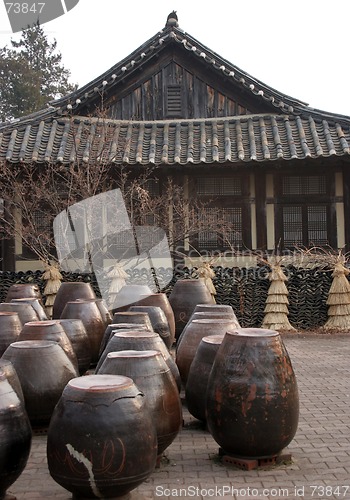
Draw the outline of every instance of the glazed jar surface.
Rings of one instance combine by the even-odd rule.
[[[117,498],[126,495],[149,477],[155,466],[157,454],[157,440],[155,426],[145,402],[145,397],[130,378],[116,375],[88,375],[71,380],[66,386],[53,414],[48,431],[47,444],[47,455],[49,471],[55,481],[73,494],[73,498]]]
[[[175,324],[175,337],[178,338],[193,312],[197,304],[215,304],[214,300],[210,292],[205,283],[204,279],[200,278],[198,279],[185,279],[176,281],[176,282],[169,296],[169,301],[174,312]]]
[[[6,490],[16,481],[23,471],[27,463],[31,447],[32,435],[32,431],[28,417],[23,405],[13,388],[0,368],[0,499],[7,499]]]
[[[143,392],[146,398],[146,402],[150,409],[152,417],[156,424],[158,448],[157,455],[161,456],[164,451],[173,441],[177,435],[182,424],[182,407],[179,392],[174,379],[167,364],[159,351],[151,350],[140,351],[136,350],[123,350],[125,351],[112,352],[107,355],[99,371],[99,374],[123,375],[131,378],[139,389]]]
[[[297,430],[299,413],[299,400],[297,383],[291,361],[279,333],[271,330],[248,328],[227,332],[216,355],[208,381],[206,407],[207,426],[215,441],[227,452],[235,456],[249,458],[263,458],[276,456],[291,442]]]
[[[59,288],[54,301],[53,308],[53,319],[59,319],[67,302],[76,300],[81,299],[95,299],[96,295],[90,283],[80,282],[62,282]]]

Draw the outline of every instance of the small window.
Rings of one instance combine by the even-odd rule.
[[[282,195],[286,196],[293,195],[323,195],[327,193],[326,184],[326,176],[322,175],[316,175],[314,176],[284,176],[282,186]]]
[[[227,196],[234,195],[238,196],[242,195],[242,182],[240,177],[203,177],[198,179],[197,186],[197,194],[199,195],[210,196],[214,195],[219,196]]]
[[[167,117],[181,117],[182,113],[181,85],[172,85],[167,87],[166,92],[166,111]]]

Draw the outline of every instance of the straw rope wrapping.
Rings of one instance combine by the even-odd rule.
[[[265,328],[279,331],[280,330],[296,330],[290,323],[288,317],[289,312],[288,307],[289,303],[288,298],[288,290],[285,283],[288,279],[284,273],[280,263],[270,263],[271,271],[269,275],[270,284],[267,297],[264,311],[265,315],[262,323],[262,327]]]
[[[324,326],[324,330],[333,330],[335,329],[343,331],[350,331],[350,285],[347,277],[350,273],[350,272],[345,266],[345,259],[341,259],[335,263],[332,275],[333,280],[330,288],[327,301],[328,309],[328,319]]]

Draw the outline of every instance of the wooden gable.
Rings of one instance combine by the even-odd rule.
[[[191,53],[183,54],[167,46],[164,52],[157,61],[150,63],[149,67],[143,68],[141,73],[129,79],[125,79],[122,85],[114,90],[113,94],[106,96],[104,104],[107,116],[111,119],[149,121],[171,119],[182,119],[213,118],[271,112],[272,108],[270,104],[259,101],[257,104],[252,96],[246,93],[210,68],[203,66]]]
[[[165,28],[123,60],[119,62],[98,78],[65,98],[51,103],[55,106],[60,106],[63,112],[66,105],[77,116],[96,116],[98,111],[103,109],[105,117],[118,120],[150,121],[174,119],[196,119],[219,118],[256,114],[272,113],[277,114],[289,113],[299,106],[305,107],[305,103],[280,93],[247,74],[206,47],[176,26],[167,23]]]

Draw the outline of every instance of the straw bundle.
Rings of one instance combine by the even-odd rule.
[[[50,318],[52,317],[54,301],[58,290],[61,284],[62,276],[58,268],[57,264],[49,264],[51,265],[45,264],[45,271],[41,278],[47,282],[44,289],[44,296],[46,297],[45,304],[45,309],[48,317]]]
[[[336,262],[332,275],[333,279],[329,292],[327,301],[328,309],[328,319],[323,328],[327,330],[332,330],[336,329],[342,331],[346,331],[350,330],[350,285],[347,277],[350,272],[344,265],[344,260]]]
[[[205,283],[211,294],[215,302],[215,296],[217,292],[213,283],[212,278],[216,277],[215,276],[215,273],[211,267],[209,262],[202,262],[198,268],[197,270],[197,274],[199,278],[203,278]]]
[[[284,273],[280,263],[270,264],[271,268],[271,272],[269,274],[270,285],[268,290],[268,294],[264,311],[265,315],[261,327],[276,330],[295,330],[288,320],[288,316],[289,312],[288,307],[289,303],[288,298],[288,290],[285,283],[288,279]]]
[[[128,277],[128,275],[120,263],[116,263],[107,274],[107,277],[111,280],[108,292],[109,305],[114,305],[117,295],[121,288],[126,284],[126,280]]]

